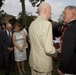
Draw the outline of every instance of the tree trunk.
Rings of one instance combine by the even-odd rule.
[[[25,0],[20,0],[20,1],[22,5],[22,25],[24,26],[25,25],[26,27],[26,17],[25,6]]]

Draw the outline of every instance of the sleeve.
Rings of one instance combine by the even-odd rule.
[[[46,54],[51,55],[55,57],[56,57],[56,51],[53,45],[53,41],[52,30],[52,24],[50,23],[46,23],[48,24],[44,23],[46,24],[44,28],[43,36],[44,46],[44,50]]]
[[[2,35],[2,31],[0,29],[0,51],[2,48],[3,40]]]
[[[4,50],[8,48],[7,44],[4,42],[8,41],[6,40],[5,31],[3,31],[3,36],[2,34],[3,38],[3,48]]]

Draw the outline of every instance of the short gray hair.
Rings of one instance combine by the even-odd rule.
[[[76,6],[68,5],[70,6],[65,7],[65,9],[68,8],[71,10],[72,10],[76,11]]]
[[[76,18],[76,6],[75,6],[70,5],[64,8],[67,9],[67,8],[73,11],[75,15]]]

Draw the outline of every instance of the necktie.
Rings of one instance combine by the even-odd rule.
[[[9,40],[11,44],[11,36],[9,31]]]

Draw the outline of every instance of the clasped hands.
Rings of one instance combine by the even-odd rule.
[[[19,50],[21,52],[23,52],[24,47],[20,47]]]
[[[13,51],[13,46],[12,48],[10,47],[7,48],[10,52]]]
[[[62,53],[61,52],[62,41],[60,41],[59,46],[59,48],[57,50],[58,53]]]

